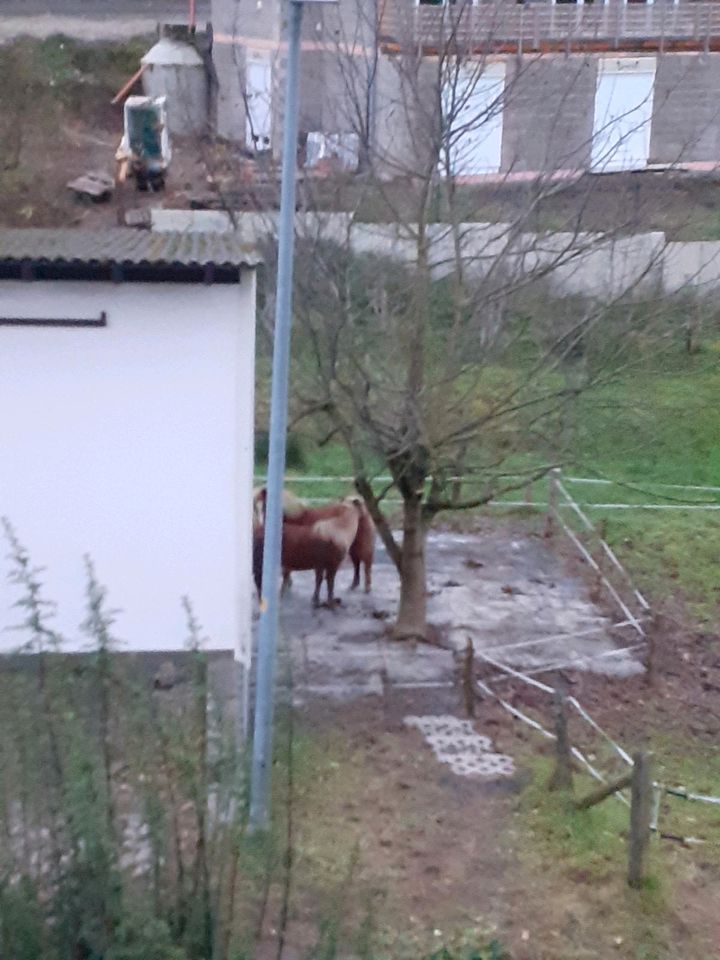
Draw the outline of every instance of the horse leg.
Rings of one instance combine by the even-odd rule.
[[[281,596],[284,596],[288,591],[290,587],[291,583],[291,575],[289,570],[283,568],[283,578],[281,588]]]
[[[360,559],[353,559],[354,570],[354,574],[352,583],[350,589],[351,591],[356,589],[360,583]]]
[[[316,610],[320,605],[320,593],[323,577],[323,571],[322,567],[315,568],[315,590],[312,599],[312,605]]]
[[[327,568],[326,572],[327,590],[327,600],[328,606],[331,610],[334,609],[335,602],[334,597],[334,584],[337,568],[336,566]]]
[[[365,584],[364,589],[366,594],[370,593],[372,584],[372,560],[367,560],[364,564],[365,580]]]
[[[253,577],[256,588],[259,602],[262,598],[262,550],[258,551],[256,544],[253,551]]]

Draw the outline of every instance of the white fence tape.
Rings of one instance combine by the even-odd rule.
[[[509,713],[539,732],[545,737],[554,741],[557,739],[555,735],[533,719],[507,702],[486,684],[476,678],[475,683],[480,690],[493,698]],[[606,778],[596,769],[579,749],[573,746],[571,749],[571,753],[581,765],[585,767],[593,778],[602,783],[607,783]],[[630,802],[618,791],[614,795],[628,807]]]
[[[571,747],[571,754],[582,764],[595,779],[604,784],[607,783],[606,778],[595,769],[592,765],[576,747]],[[612,794],[626,806],[630,808],[630,803],[621,791],[617,791]]]
[[[571,660],[562,661],[549,664],[526,671],[527,676],[535,676],[552,671],[572,669],[578,669],[580,664],[586,664],[589,662],[600,659],[610,658],[640,651],[645,649],[646,645],[645,641],[641,641],[629,646],[606,651],[596,654],[579,656]]]
[[[586,529],[597,535],[602,549],[605,554],[615,568],[623,577],[630,587],[634,595],[645,611],[649,611],[650,607],[643,595],[635,588],[628,573],[606,541],[600,537],[596,528],[571,497],[561,480],[556,478],[555,482],[558,489],[579,518]]]
[[[473,654],[500,670],[503,671],[533,687],[551,695],[555,692],[553,688],[539,681],[532,678],[508,665],[488,656],[481,651],[475,650]]]
[[[632,488],[637,485],[629,481],[562,475],[566,483],[583,485],[616,486]],[[688,490],[700,492],[720,493],[720,486],[713,486],[682,484],[674,484],[652,481],[642,481],[643,488],[650,488],[680,490]],[[287,476],[285,481],[299,483],[332,483],[339,482],[354,483],[355,476],[315,475],[302,475],[300,476]],[[461,482],[469,484],[487,483],[487,477],[457,476],[447,477],[448,482]],[[370,480],[385,483],[391,482],[393,478],[388,475],[378,475]],[[500,479],[507,480],[524,480],[524,475],[502,474]],[[266,476],[255,476],[255,482],[262,483],[266,482]]]
[[[579,505],[585,509],[609,511],[616,510],[636,510],[705,511],[720,511],[720,504],[628,504],[583,502]],[[544,505],[523,500],[490,500],[482,506],[505,508],[521,508],[533,510],[544,510]],[[335,498],[329,497],[303,497],[307,503],[329,503]],[[404,502],[398,498],[387,499],[383,498],[382,503],[391,506],[399,506]],[[570,504],[558,504],[559,508],[570,509]]]
[[[590,636],[610,630],[619,629],[632,624],[630,620],[625,620],[609,625],[603,622],[594,627],[576,631],[571,634],[565,633],[551,634],[530,640],[519,641],[514,643],[495,645],[484,649],[489,651],[502,652],[526,648],[564,640],[574,640],[578,638]]]
[[[479,689],[499,702],[504,709],[551,740],[556,740],[556,736],[536,721],[510,704],[486,683],[474,677],[474,682]],[[633,766],[633,760],[626,750],[611,737],[588,713],[573,695],[565,699],[591,727],[605,739],[626,764]],[[554,688],[535,680],[531,677],[478,651],[474,654],[509,675],[548,694],[554,694]],[[671,787],[656,782],[652,785],[656,790],[688,800],[720,805],[720,797],[691,792],[682,787]],[[606,784],[607,779],[596,769],[577,747],[571,747],[571,753],[588,771],[594,779]],[[659,812],[659,799],[653,814],[653,829],[657,829],[657,819]],[[620,791],[615,794],[626,806],[630,804]]]
[[[671,787],[658,783],[654,785],[668,794],[688,800],[702,802],[715,805],[720,805],[720,797],[708,795],[698,794],[688,791],[682,787]]]
[[[678,504],[638,504],[616,503],[604,503],[584,502],[580,505],[587,509],[592,509],[608,511],[617,510],[653,510],[686,511],[715,511],[720,510],[720,504],[700,504],[696,503]]]
[[[720,511],[720,503],[619,503],[577,502],[568,497],[568,502],[559,504],[560,508],[611,511],[615,510]],[[353,476],[305,475],[301,476],[287,476],[285,480],[287,485],[326,484],[354,484],[355,480]],[[543,509],[543,505],[527,500],[490,500],[485,505],[490,507],[509,508]],[[569,483],[594,485],[632,487],[627,482],[593,478],[584,478],[563,476],[564,482]],[[668,484],[648,482],[643,486],[664,489],[689,490],[720,493],[720,487]],[[479,478],[456,476],[447,478],[447,482],[462,482],[470,485],[487,483],[487,478]],[[332,497],[311,497],[305,498],[308,503],[326,503],[333,499]],[[381,475],[371,479],[385,484],[393,482],[390,476]],[[389,506],[400,506],[403,501],[397,498],[382,500]],[[263,476],[256,476],[255,484],[262,484],[267,479]],[[512,479],[513,475],[508,475],[502,479]],[[514,479],[524,480],[519,476]]]
[[[514,716],[535,729],[548,739],[555,740],[555,735],[549,731],[539,723],[511,705],[488,686],[480,680],[475,677],[475,683],[483,692],[497,700],[504,709]]]
[[[557,511],[554,511],[556,518],[566,534],[589,564],[597,573],[608,591],[620,608],[633,627],[640,636],[645,637],[645,632],[637,619],[624,602],[616,590],[604,574],[595,560],[576,535],[572,530],[564,521]]]
[[[598,733],[607,741],[626,764],[633,766],[633,761],[629,754],[605,731],[597,724],[595,720],[591,717],[574,696],[566,697],[566,702],[573,706],[582,718]]]
[[[643,487],[654,487],[660,489],[689,490],[705,492],[713,492],[720,493],[720,487],[714,486],[691,485],[681,484],[673,484],[650,481],[642,481]],[[577,484],[632,487],[634,484],[627,481],[619,481],[607,479],[563,476],[566,482]]]

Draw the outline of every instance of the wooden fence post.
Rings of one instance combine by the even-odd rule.
[[[564,791],[572,794],[573,790],[572,767],[572,756],[567,727],[566,702],[564,683],[558,678],[554,691],[553,706],[556,740],[556,758],[555,767],[548,782],[548,790],[553,791]]]
[[[590,594],[592,601],[596,603],[599,602],[602,596],[604,571],[604,563],[605,555],[604,550],[599,549],[597,559],[597,568],[595,576],[595,582]],[[596,529],[599,540],[606,541],[607,527],[607,522],[606,518],[602,518],[597,522]]]
[[[475,714],[475,705],[474,670],[474,647],[472,641],[468,636],[463,659],[463,675],[462,680],[464,703],[466,715],[470,718],[474,718]]]
[[[626,788],[631,785],[633,775],[631,771],[608,783],[603,784],[582,798],[575,802],[575,809],[580,810],[586,810],[596,805],[617,792]]]
[[[655,685],[656,677],[657,632],[661,629],[662,623],[661,614],[654,613],[648,626],[647,632],[646,669],[645,681],[648,686],[652,687]]]
[[[546,519],[545,532],[545,537],[553,537],[555,526],[555,514],[557,510],[558,500],[558,492],[557,483],[560,473],[560,468],[553,468],[549,474],[548,503],[548,511]]]
[[[646,752],[638,752],[632,757],[634,762],[631,789],[630,831],[628,857],[628,884],[634,888],[641,887],[645,877],[645,862],[650,833],[653,797],[650,755]]]
[[[387,669],[384,665],[380,671],[380,676],[382,687],[382,705],[384,726],[386,730],[390,730],[390,703],[391,685]]]

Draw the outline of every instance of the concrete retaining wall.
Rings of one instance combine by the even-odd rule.
[[[703,294],[710,294],[720,288],[720,241],[700,241],[698,242],[676,242],[668,243],[664,252],[663,273],[663,289],[669,293],[677,293],[687,289]]]
[[[557,296],[578,295],[598,297],[647,296],[659,293],[677,294],[685,290],[702,296],[720,289],[720,241],[667,242],[662,231],[603,239],[601,234],[579,233],[515,234],[507,223],[462,223],[457,229],[465,271],[477,278],[485,277],[500,264],[504,276],[543,276]],[[349,239],[355,252],[391,257],[408,264],[416,257],[412,226],[389,223],[354,223],[348,213],[298,213],[295,219],[297,235],[308,239],[321,238],[343,244]],[[233,228],[229,214],[219,211],[157,210],[152,210],[152,229],[156,231],[228,231]],[[436,279],[451,274],[454,268],[455,235],[450,224],[433,224],[429,229],[431,266]],[[239,212],[235,216],[242,241],[257,245],[276,233],[278,214]]]

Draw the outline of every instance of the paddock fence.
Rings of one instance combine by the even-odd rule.
[[[648,677],[652,670],[651,605],[604,536],[602,521],[594,522],[587,514],[593,510],[720,510],[720,486],[645,482],[641,486],[616,479],[565,475],[558,467],[549,472],[546,480],[526,485],[523,500],[502,499],[488,501],[486,507],[528,510],[546,514],[546,535],[563,534],[594,577],[594,589],[605,594],[616,613],[609,630],[621,641],[615,649],[546,664],[535,669],[521,669],[506,661],[520,650],[554,640],[587,637],[609,631],[607,624],[576,632],[477,649],[468,636],[463,668],[466,711],[473,717],[476,700],[492,699],[511,717],[555,745],[557,766],[572,762],[601,786],[594,794],[576,800],[575,807],[583,810],[612,796],[630,810],[628,882],[636,887],[644,878],[646,843],[650,834],[690,847],[707,844],[720,845],[720,839],[697,837],[660,828],[660,820],[670,814],[664,801],[677,800],[720,807],[720,796],[650,778],[652,758],[644,753],[632,754],[597,722],[576,696],[567,694],[563,673],[568,670],[588,668],[593,660],[645,652]],[[326,503],[354,488],[353,476],[307,475],[286,477],[286,485],[309,503]],[[574,499],[574,490],[593,487],[630,492],[635,496],[664,498],[662,502],[606,502]],[[580,721],[588,736],[581,746],[568,740],[568,711]],[[379,488],[390,489],[393,478],[379,474],[372,480]],[[488,482],[474,477],[454,477],[450,480],[474,485]],[[538,679],[538,674],[556,674],[555,686]],[[387,496],[381,503],[397,508],[403,501]],[[255,476],[257,485],[266,482],[264,476]],[[553,718],[550,722],[544,716],[552,707]]]
[[[549,537],[561,531],[590,572],[592,600],[599,601],[603,596],[617,613],[610,624],[603,623],[569,634],[546,636],[493,648],[493,655],[513,653],[560,639],[574,640],[608,632],[619,641],[614,650],[548,663],[527,671],[529,675],[573,668],[586,669],[593,660],[622,657],[645,651],[648,673],[653,669],[654,647],[647,628],[653,616],[650,604],[606,539],[606,518],[591,519],[590,514],[618,511],[720,511],[720,486],[692,484],[676,484],[649,481],[641,483],[610,478],[567,475],[559,468],[553,468],[545,476],[525,482],[522,475],[503,475],[500,485],[512,486],[515,481],[523,494],[523,500],[505,496],[490,500],[483,506],[495,510],[517,510],[546,514],[545,534]],[[331,475],[286,476],[286,486],[309,504],[325,504],[354,490],[354,476]],[[402,500],[391,494],[393,483],[392,476],[379,474],[371,480],[377,494],[384,493],[381,504],[392,509],[401,508]],[[461,484],[469,491],[499,481],[477,476],[459,476],[448,477],[448,482]],[[601,499],[576,499],[576,490],[594,491],[601,490]],[[254,479],[257,484],[265,483],[265,477],[259,475]],[[624,499],[609,500],[605,491]]]
[[[578,486],[591,490],[598,487],[602,490],[624,492],[640,499],[597,500],[591,499],[581,500],[571,497],[561,500],[558,505],[561,510],[575,509],[570,500],[587,511],[720,511],[720,486],[666,483],[650,481],[636,482],[610,478],[573,476],[559,472],[558,477],[567,488]],[[308,503],[323,504],[351,492],[354,488],[355,477],[347,475],[289,475],[285,477],[285,485]],[[512,508],[544,510],[552,471],[546,477],[518,484],[524,498],[505,496],[489,500],[485,506],[495,508]],[[448,482],[461,484],[470,489],[486,486],[493,481],[479,475],[449,476]],[[379,491],[393,485],[392,477],[380,474],[372,478],[372,483]],[[386,506],[399,507],[403,503],[398,497],[385,496],[382,501]],[[255,475],[256,485],[266,483],[265,475]],[[503,480],[521,479],[521,475],[504,475]]]
[[[708,844],[718,847],[720,840],[716,837],[697,837],[662,828],[660,821],[673,815],[665,800],[680,799],[714,807],[720,806],[720,797],[653,779],[650,774],[654,758],[646,752],[630,753],[596,721],[575,696],[567,694],[567,687],[560,674],[554,687],[474,648],[469,638],[465,666],[475,698],[482,700],[492,699],[509,715],[555,745],[555,768],[548,784],[552,791],[559,782],[570,795],[575,809],[586,810],[612,796],[630,810],[628,854],[628,882],[635,887],[645,878],[645,857],[647,841],[652,833],[662,840],[674,841],[688,848]],[[586,773],[600,785],[598,789],[578,798],[573,797],[572,765]],[[578,717],[588,734],[581,746],[572,743],[568,734],[568,715]],[[496,687],[503,678],[516,684],[510,691],[501,694]],[[468,713],[474,717],[474,701],[467,703]],[[482,669],[492,669],[492,676],[483,678]],[[542,715],[551,711],[553,716],[550,722]],[[715,821],[710,821],[709,828],[717,825]],[[532,706],[524,704],[529,698]]]

